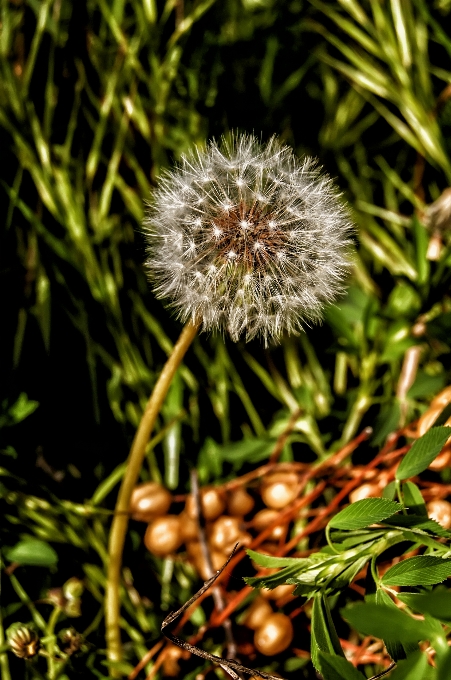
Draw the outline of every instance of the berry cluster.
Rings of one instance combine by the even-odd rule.
[[[219,487],[205,487],[200,490],[200,500],[209,555],[214,570],[219,570],[224,564],[237,543],[246,546],[251,544],[256,535],[274,524],[264,543],[258,548],[260,552],[274,553],[287,536],[288,524],[275,524],[281,510],[294,501],[300,490],[298,473],[288,470],[281,464],[249,488],[240,485],[230,489]],[[147,482],[136,486],[132,495],[130,510],[132,519],[148,522],[144,538],[145,547],[155,556],[166,557],[183,548],[187,558],[202,579],[207,580],[211,575],[201,543],[195,498],[191,495],[187,496],[182,510],[177,514],[168,514],[173,501],[170,491],[154,482]],[[272,590],[262,589],[245,613],[242,623],[254,633],[253,645],[257,651],[266,656],[272,656],[286,650],[291,644],[293,637],[293,628],[290,618],[283,612],[274,610],[272,603],[280,607],[292,600],[293,586],[285,585]],[[175,649],[166,659],[166,674],[171,675],[169,658],[175,663],[175,656],[183,654]]]

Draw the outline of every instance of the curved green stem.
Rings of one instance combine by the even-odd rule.
[[[125,473],[122,481],[117,500],[109,537],[108,560],[108,569],[105,602],[105,614],[107,653],[109,661],[120,662],[122,655],[119,619],[120,619],[120,578],[123,550],[128,523],[128,514],[131,495],[138,479],[150,435],[175,373],[198,330],[199,324],[188,322],[184,328],[156,383],[145,409],[133,441],[129,456]],[[117,673],[111,668],[110,677],[118,677]]]
[[[62,610],[56,605],[51,614],[47,625],[46,636],[48,639],[47,643],[48,663],[48,672],[49,680],[55,680],[56,675],[55,652],[55,645],[56,641],[55,632],[55,627]]]

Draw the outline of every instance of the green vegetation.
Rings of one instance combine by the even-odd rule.
[[[242,664],[289,678],[316,678],[309,656],[311,631],[318,644],[311,657],[326,679],[369,677],[388,667],[382,646],[370,654],[366,648],[399,616],[404,637],[386,639],[387,654],[399,664],[390,678],[445,680],[450,661],[447,638],[450,621],[441,604],[450,593],[440,582],[448,575],[449,533],[427,519],[430,501],[449,497],[449,465],[427,470],[446,442],[447,400],[432,410],[438,425],[397,464],[418,432],[411,425],[451,380],[451,210],[451,36],[444,30],[451,12],[449,0],[166,0],[2,0],[0,22],[0,122],[3,225],[0,238],[3,346],[0,391],[0,489],[3,586],[0,631],[1,679],[143,678],[162,671],[161,622],[191,598],[203,581],[184,550],[164,557],[152,556],[143,545],[145,523],[130,522],[125,546],[120,594],[122,660],[107,661],[104,614],[109,528],[130,445],[153,386],[180,333],[180,325],[150,292],[142,265],[146,250],[140,227],[156,179],[188,149],[235,129],[267,138],[276,133],[300,155],[313,153],[341,187],[357,226],[355,266],[346,297],[326,311],[324,323],[265,351],[258,341],[234,344],[226,337],[199,335],[174,378],[147,449],[140,480],[161,483],[174,494],[173,515],[181,513],[192,467],[197,468],[200,485],[217,485],[229,495],[237,477],[259,470],[249,483],[259,511],[268,461],[298,475],[299,497],[281,511],[286,530],[279,542],[280,560],[295,551],[309,563],[289,568],[303,598],[276,605],[294,617],[294,645],[273,657],[256,654],[243,624],[244,609],[255,596],[242,580],[255,574],[241,549],[225,594]],[[214,655],[225,655],[227,634],[209,596],[192,613],[180,635]],[[362,483],[374,483],[376,471],[383,482],[364,513],[339,510]],[[225,677],[224,671],[193,655],[180,659],[180,678]],[[268,546],[248,515],[252,555]],[[403,564],[427,575],[416,583],[398,579]],[[304,572],[327,560],[326,572],[301,587]],[[410,587],[399,598],[409,609],[395,611],[392,598],[397,587]],[[439,669],[434,669],[418,640],[428,640]],[[28,661],[11,652],[29,649]],[[354,581],[365,566],[366,580]],[[382,561],[390,571],[377,572]]]

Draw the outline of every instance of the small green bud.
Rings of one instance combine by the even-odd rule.
[[[63,652],[69,656],[81,650],[85,645],[84,637],[77,631],[72,627],[71,627],[61,630],[58,636],[60,641],[60,647]]]
[[[421,300],[418,294],[413,287],[406,283],[402,282],[397,284],[390,294],[386,309],[386,314],[393,318],[398,318],[399,315],[406,316],[411,316],[417,314],[421,307]]]
[[[62,589],[65,598],[69,600],[80,598],[82,594],[84,589],[83,582],[79,579],[75,577],[72,577],[64,584]]]
[[[33,629],[21,623],[16,623],[11,625],[6,632],[7,640],[13,654],[20,658],[28,660],[34,657],[38,654],[41,645],[39,637]]]

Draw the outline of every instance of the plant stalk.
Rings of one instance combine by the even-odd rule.
[[[105,601],[105,614],[107,653],[109,661],[117,662],[121,661],[122,655],[120,628],[120,578],[122,562],[122,555],[128,523],[129,504],[132,492],[138,479],[150,435],[176,371],[180,365],[186,352],[197,333],[199,325],[190,321],[185,326],[156,383],[146,406],[132,444],[125,472],[118,495],[109,537],[108,556],[108,568]],[[110,672],[111,677],[118,677],[117,673],[113,667]]]

